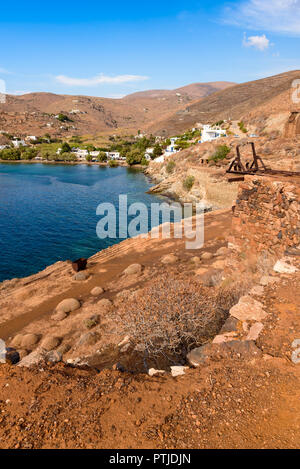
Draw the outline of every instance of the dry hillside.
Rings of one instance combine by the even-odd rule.
[[[148,128],[155,134],[160,134],[164,135],[175,134],[194,126],[196,122],[204,123],[213,122],[224,119],[229,120],[239,120],[243,119],[247,122],[257,121],[261,129],[270,114],[280,115],[284,113],[285,119],[290,111],[291,104],[290,95],[292,81],[300,78],[300,71],[293,71],[259,80],[236,85],[217,92],[205,98],[186,106],[168,117],[167,119],[163,118]]]
[[[84,96],[59,95],[50,93],[32,93],[19,96],[7,96],[6,104],[1,105],[0,120],[0,129],[18,135],[42,135],[46,133],[65,136],[104,133],[115,133],[123,130],[134,133],[144,128],[159,117],[166,116],[195,100],[232,85],[232,83],[220,82],[218,83],[194,84],[175,90],[154,91],[138,93],[119,99],[114,99]],[[63,124],[53,117],[60,113],[67,115],[72,121]],[[69,114],[73,110],[81,112],[74,114]]]

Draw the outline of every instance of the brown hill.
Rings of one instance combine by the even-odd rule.
[[[207,96],[218,91],[225,89],[231,86],[235,85],[235,83],[229,82],[211,82],[207,83],[195,83],[182,87],[172,90],[150,90],[139,92],[134,93],[127,96],[123,99],[132,100],[138,98],[165,98],[169,96],[176,96],[183,99],[187,99],[189,101],[196,100]]]
[[[41,135],[47,133],[64,136],[103,133],[115,133],[123,130],[132,133],[145,129],[151,122],[155,122],[158,117],[167,116],[193,101],[216,91],[232,85],[231,83],[219,82],[218,83],[192,84],[177,90],[155,91],[149,91],[133,94],[121,99],[114,99],[84,96],[60,95],[49,93],[32,93],[19,96],[7,96],[6,103],[1,106],[0,121],[0,129],[18,135],[28,134]],[[60,113],[66,114],[72,121],[62,124],[54,116]],[[80,111],[75,114],[71,111]]]
[[[238,120],[251,116],[251,120],[261,117],[265,118],[272,113],[288,113],[291,106],[291,101],[289,97],[293,80],[300,78],[300,70],[274,76],[259,80],[236,85],[217,92],[205,98],[186,106],[155,123],[148,128],[155,134],[175,134],[194,126],[196,122],[207,123],[212,123],[221,119],[234,120]]]

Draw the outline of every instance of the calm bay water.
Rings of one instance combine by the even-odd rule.
[[[0,164],[0,281],[16,277],[23,277],[37,272],[56,261],[70,259],[74,260],[80,257],[87,257],[122,240],[99,239],[96,234],[96,225],[100,218],[96,213],[97,205],[103,202],[111,202],[117,207],[119,194],[127,194],[129,203],[138,201],[143,202],[150,208],[150,203],[160,201],[157,197],[144,193],[151,186],[141,171],[122,167],[113,168],[83,165],[9,164]]]

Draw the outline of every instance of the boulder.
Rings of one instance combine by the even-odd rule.
[[[218,249],[215,255],[218,256],[226,256],[228,254],[229,250],[227,247],[222,247]]]
[[[215,344],[219,344],[232,341],[234,337],[237,337],[237,332],[229,332],[224,334],[218,335],[214,338],[214,339],[212,343]]]
[[[275,263],[273,270],[278,273],[282,273],[291,274],[296,272],[299,270],[294,266],[289,264],[283,259],[280,260]]]
[[[263,355],[262,351],[255,345],[254,341],[245,341],[236,340],[229,342],[222,344],[222,346],[230,352],[236,354],[241,357],[246,358],[255,356],[260,357]]]
[[[195,256],[191,258],[191,262],[195,263],[196,264],[200,263],[201,261],[200,257],[196,256]]]
[[[100,337],[99,333],[98,333],[94,331],[90,331],[81,335],[77,343],[78,347],[82,346],[87,345],[85,346],[92,345],[93,345],[99,341]]]
[[[10,343],[12,347],[20,347],[22,343],[23,335],[21,334],[17,334],[12,340]]]
[[[25,334],[22,339],[21,344],[22,347],[27,348],[27,347],[29,348],[34,345],[38,343],[39,341],[39,336],[35,334],[31,334]]]
[[[72,312],[80,308],[80,303],[77,299],[73,298],[68,298],[63,300],[57,305],[56,310],[57,311],[67,313]]]
[[[175,377],[185,375],[185,370],[189,368],[185,366],[171,366],[171,373],[172,377]]]
[[[153,376],[161,375],[165,374],[165,370],[157,370],[153,368],[152,368],[148,370],[148,375],[152,377]]]
[[[38,364],[44,361],[45,357],[45,352],[39,349],[37,349],[23,358],[18,364],[17,366],[24,367],[30,367]]]
[[[161,262],[166,265],[170,264],[174,264],[178,261],[178,257],[173,254],[170,254],[166,255],[161,258]]]
[[[213,254],[209,252],[205,252],[201,254],[201,259],[204,260],[209,260],[213,258]]]
[[[58,347],[61,341],[58,337],[50,336],[44,338],[41,344],[41,348],[47,351],[50,351]]]
[[[51,319],[55,321],[60,321],[64,320],[67,316],[67,313],[66,313],[62,311],[58,311],[58,312],[51,316]]]
[[[261,285],[257,285],[253,287],[250,292],[250,295],[261,296],[264,294],[264,287]]]
[[[125,275],[137,275],[141,274],[142,270],[142,266],[139,264],[132,264],[125,269],[123,273]]]
[[[264,325],[260,322],[256,322],[256,323],[252,325],[249,332],[247,337],[246,338],[247,341],[256,341],[264,327]]]
[[[13,348],[9,347],[7,347],[6,350],[6,363],[8,363],[12,365],[17,364],[20,360],[20,356],[18,351]]]
[[[210,359],[212,351],[214,347],[210,344],[207,344],[200,347],[194,349],[188,353],[186,357],[188,362],[190,366],[197,367],[206,363]]]
[[[259,302],[254,299],[250,296],[244,296],[240,298],[240,299],[238,304],[232,307],[230,311],[230,315],[242,321],[260,321],[267,317],[267,313],[263,309],[263,305]]]
[[[61,352],[60,352],[56,350],[51,350],[53,351],[48,352],[45,357],[46,361],[50,362],[51,363],[57,363],[61,361],[62,361],[62,356]]]
[[[220,331],[220,334],[223,334],[229,332],[237,332],[239,329],[240,324],[241,326],[241,321],[240,321],[236,318],[232,316],[228,317]]]
[[[12,365],[17,363],[21,360],[19,354],[14,348],[10,347],[6,347],[6,345],[4,341],[0,339],[0,363],[4,364],[8,363]]]
[[[104,293],[104,289],[102,287],[98,286],[94,287],[91,291],[91,295],[94,296],[98,296]]]
[[[89,278],[89,274],[85,272],[81,271],[79,272],[77,272],[73,277],[74,280],[77,281],[84,281],[88,279]]]

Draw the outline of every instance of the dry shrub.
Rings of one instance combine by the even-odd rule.
[[[171,363],[184,362],[186,354],[189,350],[205,343],[217,334],[227,317],[229,309],[237,302],[237,292],[233,289],[220,288],[216,289],[206,287],[193,280],[179,280],[174,277],[156,279],[150,286],[144,288],[140,294],[121,306],[115,319],[118,321],[118,333],[122,330],[123,335],[129,335],[135,348],[143,354],[146,366],[152,365],[165,367]]]

